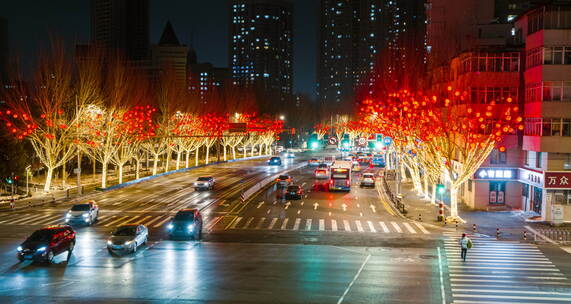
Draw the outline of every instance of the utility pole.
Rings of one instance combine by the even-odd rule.
[[[13,202],[14,198],[14,185],[15,181],[14,178],[14,174],[12,171],[11,176],[11,184],[10,182],[11,188],[11,199]]]
[[[26,172],[26,196],[30,195],[29,194],[29,177],[30,173],[31,165],[29,165],[25,168]]]
[[[76,137],[77,147],[76,145],[77,153],[77,166],[74,171],[76,174],[76,183],[78,196],[82,195],[81,178],[81,153],[79,145],[80,145],[79,140],[79,126],[80,124],[76,122],[77,128]],[[78,119],[79,115],[79,111],[78,100],[76,96],[76,119]]]

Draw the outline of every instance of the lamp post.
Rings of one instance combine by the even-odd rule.
[[[31,165],[29,165],[25,168],[26,174],[26,196],[30,195],[29,194],[29,177],[30,173]]]

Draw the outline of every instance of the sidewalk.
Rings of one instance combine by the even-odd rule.
[[[492,237],[496,237],[497,228],[500,233],[500,239],[506,240],[523,241],[524,231],[527,231],[527,241],[534,241],[534,235],[524,227],[528,226],[536,230],[557,241],[561,235],[571,235],[571,227],[553,227],[544,223],[536,223],[526,222],[522,212],[520,211],[478,211],[472,210],[463,204],[459,204],[459,216],[467,222],[458,224],[457,228],[459,233],[466,232],[473,233],[473,224],[476,224],[476,233],[482,234]],[[414,190],[411,182],[406,182],[401,185],[402,189],[403,201],[405,205],[406,212],[405,216],[409,219],[452,229],[456,229],[456,224],[446,224],[437,221],[438,211],[438,205],[432,205],[428,199],[424,199],[418,195]],[[393,180],[387,180],[388,185],[393,193],[396,188],[396,182]],[[449,207],[445,205],[445,215],[449,215]],[[551,237],[552,234],[557,237]]]

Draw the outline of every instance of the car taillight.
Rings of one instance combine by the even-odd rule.
[[[330,184],[333,185],[333,180],[330,180]]]
[[[348,179],[346,182],[347,187],[348,186],[350,185],[350,181]]]

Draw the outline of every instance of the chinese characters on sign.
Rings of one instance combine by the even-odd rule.
[[[571,172],[545,172],[545,188],[571,188],[570,182],[571,180]]]
[[[517,172],[515,169],[503,168],[504,169],[498,168],[480,168],[477,172],[475,176],[479,179],[515,179],[516,177]]]

